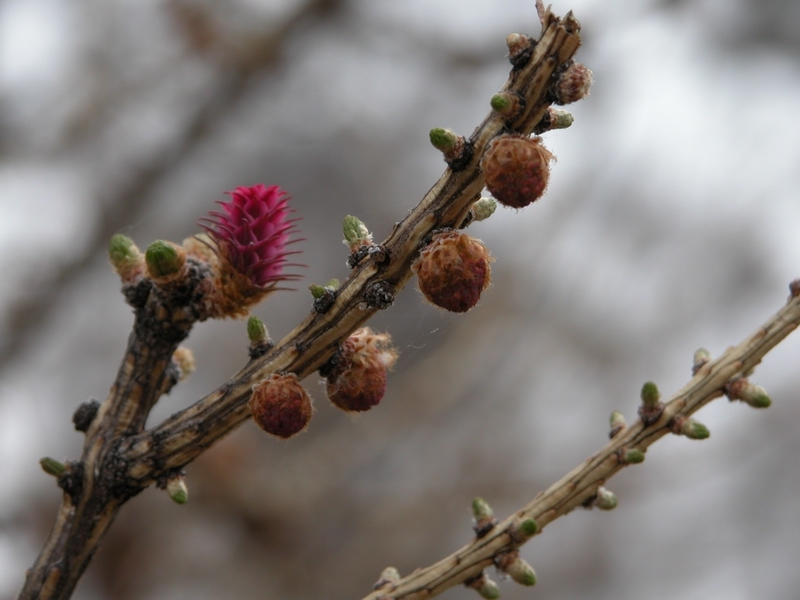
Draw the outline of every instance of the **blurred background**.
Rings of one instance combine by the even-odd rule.
[[[275,441],[247,423],[188,467],[189,504],[177,507],[161,491],[149,489],[125,506],[74,596],[83,600],[165,600],[237,598],[347,599],[364,597],[385,566],[394,565],[403,575],[440,559],[471,539],[470,499],[481,494],[504,518],[606,443],[610,410],[620,409],[633,421],[642,382],[653,379],[668,396],[689,379],[693,351],[704,345],[716,356],[748,335],[782,304],[800,272],[800,4],[778,0],[556,0],[556,15],[573,9],[583,26],[584,45],[577,55],[596,75],[591,97],[573,106],[574,127],[544,135],[557,158],[546,197],[524,211],[503,210],[470,228],[494,253],[493,284],[474,311],[457,317],[425,304],[412,283],[371,325],[392,335],[401,355],[382,405],[354,420],[330,406],[316,376],[305,380],[318,408],[308,432],[288,442]],[[509,32],[539,33],[534,1],[509,0],[1,0],[0,10],[0,438],[0,598],[13,598],[50,529],[61,493],[37,463],[39,457],[78,458],[83,438],[69,421],[76,406],[90,397],[104,398],[119,365],[133,318],[105,256],[109,236],[123,231],[144,248],[152,239],[180,240],[197,231],[196,220],[237,185],[277,184],[289,191],[302,221],[304,276],[296,291],[276,294],[255,310],[278,340],[305,316],[312,303],[307,284],[347,276],[340,224],[346,214],[358,215],[381,240],[440,176],[445,164],[428,142],[429,128],[442,125],[468,135],[487,113],[489,99],[507,80],[505,37]],[[552,524],[522,551],[540,577],[534,590],[501,582],[504,599],[786,599],[800,589],[800,460],[800,335],[774,349],[754,377],[774,398],[766,412],[718,400],[697,415],[713,434],[702,443],[672,436],[653,446],[644,465],[626,470],[609,483],[621,505],[611,513],[578,511]],[[186,343],[197,358],[197,373],[159,402],[150,423],[183,408],[221,384],[248,360],[244,322],[199,323]],[[453,600],[478,598],[461,586],[442,596]]]

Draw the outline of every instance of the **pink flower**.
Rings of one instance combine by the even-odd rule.
[[[288,245],[300,240],[293,237],[296,232],[295,223],[298,219],[287,219],[292,210],[288,208],[288,194],[279,187],[260,184],[250,187],[239,187],[228,193],[231,197],[230,202],[219,202],[223,212],[211,211],[208,217],[200,219],[200,225],[216,243],[218,255],[236,271],[250,280],[253,285],[260,288],[271,288],[278,282],[297,279],[298,275],[284,274],[284,268],[298,265],[287,262],[287,256],[299,253],[285,251]]]

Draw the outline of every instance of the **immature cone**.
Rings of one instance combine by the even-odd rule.
[[[548,184],[550,171],[549,162],[555,157],[540,142],[540,138],[531,138],[523,136],[506,134],[495,138],[490,144],[481,161],[481,168],[484,174],[486,187],[501,204],[518,209],[527,206],[542,196]]]
[[[419,258],[412,266],[412,270],[416,273],[420,290],[431,303],[452,312],[466,312],[478,303],[481,294],[490,284],[490,263],[491,257],[482,242],[458,231],[446,231],[434,235],[433,240],[421,252]]]
[[[311,400],[294,373],[284,375],[274,374],[254,386],[252,396],[248,404],[254,421],[259,427],[268,433],[284,439],[289,438],[305,429],[310,421],[313,411]]]
[[[209,216],[200,220],[200,225],[205,229],[219,260],[215,266],[214,295],[209,312],[214,316],[245,316],[247,308],[260,300],[281,282],[296,279],[297,275],[284,274],[285,266],[299,266],[287,262],[287,256],[298,253],[287,251],[287,246],[299,240],[294,237],[296,230],[294,224],[297,219],[289,219],[288,196],[280,187],[259,184],[251,187],[239,187],[228,193],[231,197],[230,202],[219,202],[223,212],[211,211]]]
[[[327,393],[331,403],[348,412],[359,412],[368,410],[379,403],[385,393],[388,369],[392,367],[397,357],[396,350],[390,346],[390,337],[386,334],[375,334],[368,326],[354,331],[340,346],[332,367],[326,374],[327,382]]]
[[[588,95],[592,82],[592,71],[587,67],[580,63],[574,62],[559,76],[553,91],[554,99],[557,104],[568,104],[580,100]]]

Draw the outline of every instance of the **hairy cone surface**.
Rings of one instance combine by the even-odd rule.
[[[432,242],[421,251],[419,259],[411,266],[417,276],[420,290],[431,303],[452,312],[465,312],[477,304],[482,292],[490,284],[490,255],[482,242],[458,231],[446,231],[434,235]]]
[[[254,386],[249,405],[254,422],[266,432],[281,438],[289,438],[305,429],[311,418],[313,411],[310,397],[294,374],[284,375],[274,374]]]
[[[516,135],[503,135],[493,139],[481,161],[481,168],[484,174],[486,187],[501,204],[518,209],[527,206],[542,196],[548,184],[550,171],[549,162],[554,156],[541,144],[539,139]]]
[[[327,376],[327,394],[332,403],[339,408],[348,412],[360,412],[368,410],[379,403],[386,391],[387,371],[396,361],[397,353],[390,345],[390,338],[388,334],[376,334],[367,326],[353,332],[339,347],[338,358],[333,369]]]

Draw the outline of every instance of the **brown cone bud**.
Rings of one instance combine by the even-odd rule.
[[[446,231],[435,235],[431,243],[422,250],[419,259],[411,266],[418,278],[419,287],[426,299],[435,305],[452,312],[466,312],[478,303],[481,294],[490,284],[490,266],[491,256],[482,242],[458,231]]]
[[[281,438],[289,438],[305,429],[310,421],[313,411],[311,400],[308,394],[293,373],[285,375],[274,374],[254,386],[249,405],[254,422],[266,432]]]
[[[486,187],[501,204],[518,209],[527,206],[542,196],[548,184],[550,171],[549,162],[555,157],[540,142],[540,138],[532,138],[516,135],[502,135],[492,141],[482,159],[481,168],[484,174]]]
[[[386,334],[376,334],[366,326],[355,331],[342,343],[332,369],[327,374],[327,395],[334,405],[348,412],[359,412],[368,410],[379,403],[385,394],[388,369],[393,365],[397,357],[395,349],[390,346],[390,337]]]
[[[583,64],[575,62],[570,65],[563,73],[561,73],[553,90],[556,103],[562,105],[571,103],[580,100],[588,95],[592,82],[592,71]]]

